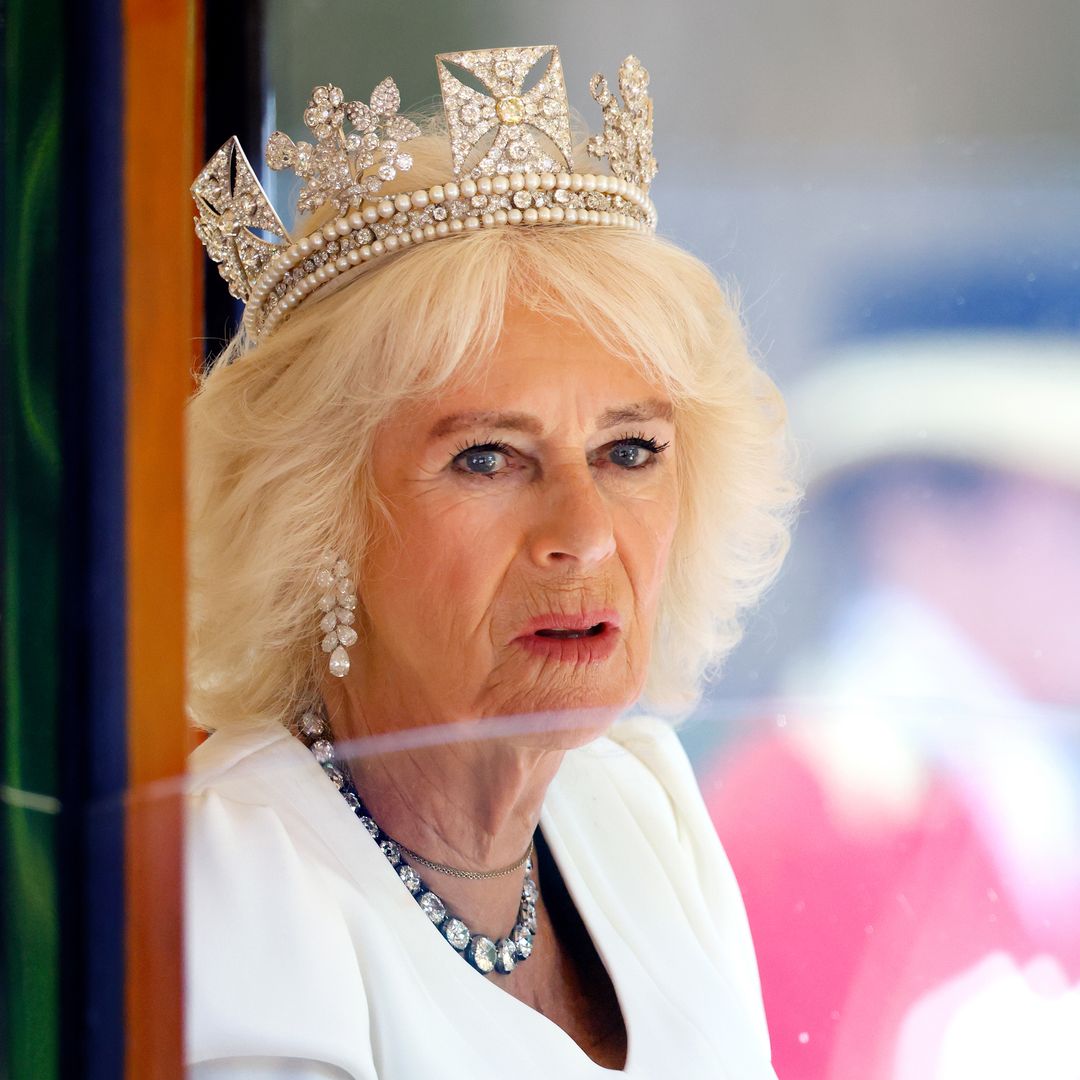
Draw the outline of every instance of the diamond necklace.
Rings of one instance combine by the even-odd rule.
[[[531,953],[537,926],[535,906],[538,890],[531,875],[533,844],[515,866],[491,872],[456,871],[441,864],[434,864],[403,847],[380,828],[365,806],[357,791],[346,763],[337,757],[326,718],[311,710],[301,715],[297,726],[302,739],[385,857],[424,913],[452,947],[477,970],[485,975],[493,971],[508,975],[518,962],[526,960]],[[443,900],[433,891],[427,888],[411,865],[402,859],[403,851],[424,864],[441,872],[454,871],[456,876],[480,878],[505,875],[523,864],[525,872],[517,920],[509,935],[494,942],[485,936],[473,933],[462,920],[450,914]]]

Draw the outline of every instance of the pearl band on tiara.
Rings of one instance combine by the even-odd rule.
[[[381,187],[412,167],[412,157],[403,147],[421,132],[414,122],[397,114],[401,99],[393,79],[386,78],[374,89],[369,102],[346,102],[340,88],[316,86],[303,119],[317,141],[313,145],[274,131],[267,145],[267,163],[274,169],[292,167],[305,182],[297,204],[300,213],[315,212],[328,203],[337,207],[337,218],[297,240],[289,236],[234,136],[214,155],[191,186],[197,208],[196,231],[234,296],[246,302],[244,325],[251,340],[269,333],[305,300],[327,284],[381,256],[463,232],[509,225],[591,225],[655,231],[657,215],[647,191],[657,169],[652,153],[652,101],[647,97],[648,73],[633,55],[618,70],[622,106],[601,75],[593,75],[589,89],[603,111],[603,132],[587,142],[589,155],[610,160],[611,174],[572,172],[568,106],[557,47],[534,46],[444,54],[436,56],[455,178],[427,188],[381,195]],[[492,92],[487,96],[456,79],[449,63],[470,72]],[[551,57],[542,78],[527,93],[521,90],[531,69],[548,53]],[[493,129],[495,138],[482,153],[478,146]],[[546,150],[536,132],[551,145]]]

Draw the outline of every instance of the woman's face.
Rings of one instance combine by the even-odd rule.
[[[357,582],[366,631],[353,651],[354,694],[394,725],[592,708],[608,721],[639,695],[645,678],[660,586],[677,521],[678,491],[671,403],[667,396],[575,324],[510,307],[502,336],[481,385],[453,386],[441,397],[397,411],[377,432],[371,467],[394,524],[376,540]]]

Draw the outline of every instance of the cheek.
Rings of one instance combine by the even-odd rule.
[[[418,499],[395,515],[396,536],[380,542],[372,560],[372,594],[392,617],[423,625],[428,634],[443,625],[449,633],[478,625],[491,607],[515,551],[515,541],[504,515],[486,514],[479,500],[443,504],[435,499]]]
[[[678,495],[673,493],[648,503],[629,506],[621,531],[620,549],[640,607],[650,611],[657,602],[673,544],[678,521]]]

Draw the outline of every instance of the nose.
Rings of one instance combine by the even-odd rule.
[[[608,502],[595,483],[587,462],[562,465],[552,470],[537,489],[538,503],[535,522],[530,532],[528,543],[530,557],[537,566],[546,568],[558,564],[576,563],[583,567],[600,563],[616,551],[612,516]]]

